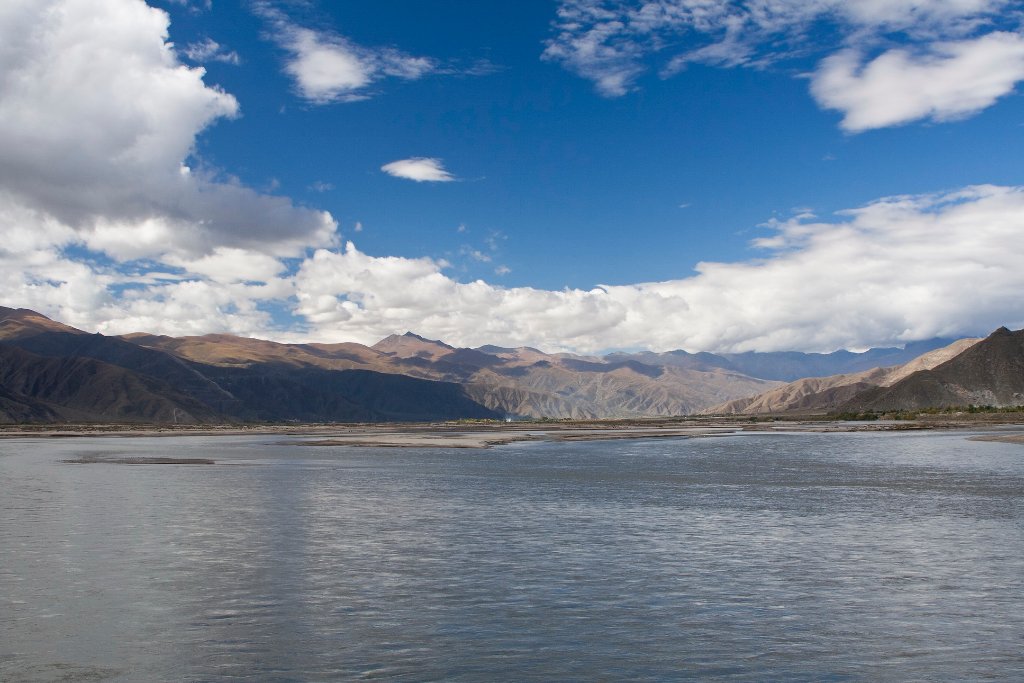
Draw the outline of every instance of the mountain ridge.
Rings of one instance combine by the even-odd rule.
[[[1024,330],[1011,331],[1005,327],[1000,327],[988,336],[942,364],[915,372],[886,387],[875,387],[854,397],[840,406],[841,411],[904,411],[937,407],[977,405],[998,407],[1011,407],[1024,405]]]
[[[459,384],[346,367],[344,361],[327,368],[297,361],[290,364],[274,362],[285,346],[223,335],[186,339],[140,334],[118,337],[90,334],[60,325],[47,325],[45,317],[19,309],[0,309],[0,324],[11,319],[16,323],[1,327],[0,351],[0,421],[95,421],[208,423],[250,421],[418,421],[459,418],[497,418],[499,414],[473,401]],[[221,364],[208,364],[159,348],[198,344],[200,349],[222,348]],[[306,350],[311,358],[323,357],[320,349]],[[254,348],[264,355],[255,359]]]
[[[889,386],[919,370],[932,368],[958,355],[981,340],[977,338],[964,338],[944,347],[927,352],[902,365],[875,368],[859,372],[822,377],[803,378],[764,393],[745,398],[736,399],[707,409],[705,414],[747,414],[752,415],[793,413],[802,412],[806,413],[834,411],[866,390],[879,386]]]
[[[488,345],[474,349],[457,347],[410,332],[390,335],[370,347],[355,342],[288,344],[224,334],[177,337],[139,333],[109,337],[77,330],[29,310],[0,307],[0,344],[9,358],[15,349],[28,354],[21,361],[53,382],[53,370],[42,358],[74,360],[106,379],[105,391],[122,396],[94,415],[85,409],[81,399],[53,386],[26,394],[23,376],[0,384],[0,419],[54,420],[76,415],[125,419],[255,421],[292,420],[305,421],[430,420],[451,417],[571,418],[580,419],[668,416],[718,412],[732,413],[825,410],[850,403],[873,388],[898,383],[916,370],[929,369],[972,346],[973,340],[961,340],[935,351],[940,339],[916,343],[903,348],[880,348],[861,353],[806,354],[798,352],[739,354],[689,353],[685,351],[614,353],[599,357]],[[929,350],[907,363],[834,376],[805,377],[791,384],[746,373],[751,367],[766,375],[784,376],[801,368],[856,367],[880,359],[903,359],[923,349]],[[126,412],[132,400],[144,407],[139,414]],[[98,407],[107,398],[92,396]]]

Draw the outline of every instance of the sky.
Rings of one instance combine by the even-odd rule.
[[[492,344],[590,353],[636,349],[728,352],[857,349],[1024,327],[1024,3],[1004,0],[571,0],[504,3],[427,0],[5,0],[0,5],[0,305],[30,308],[90,332],[192,335],[222,332],[289,342],[372,342],[406,330],[461,346]]]

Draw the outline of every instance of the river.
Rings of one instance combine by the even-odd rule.
[[[512,444],[491,449],[300,447],[294,437],[117,437],[0,440],[0,681],[138,681],[513,680],[517,681],[676,680],[901,681],[1024,680],[1024,446],[970,441],[961,433],[778,434],[628,441]],[[102,460],[161,457],[213,459],[208,465],[69,464],[81,458]]]

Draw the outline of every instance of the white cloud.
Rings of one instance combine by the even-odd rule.
[[[882,56],[879,68],[897,67],[900,60],[914,72],[942,73],[926,94],[917,96],[916,116],[896,122],[931,117],[942,120],[948,103],[967,92],[974,107],[958,115],[967,115],[988,106],[1012,89],[1020,74],[1012,41],[1021,37],[990,30],[993,25],[1014,20],[1005,11],[1011,0],[742,0],[730,3],[698,0],[562,0],[552,34],[542,56],[593,82],[596,90],[604,96],[619,97],[636,88],[636,81],[653,66],[666,79],[696,62],[726,67],[746,66],[761,68],[790,57],[825,54],[834,48],[836,33],[841,37],[837,55],[824,61],[815,81],[828,80],[827,96],[845,111],[873,105],[870,101],[862,105],[859,101],[866,88],[854,73],[859,65],[856,55],[896,41],[910,47],[911,53],[894,50]],[[1003,56],[1014,64],[996,66],[997,75],[986,75],[987,87],[971,82],[986,65],[994,65]],[[827,42],[814,36],[823,24],[834,30],[822,33]]]
[[[208,37],[201,41],[196,43],[192,43],[186,46],[183,51],[184,55],[190,60],[197,63],[205,63],[210,61],[214,61],[237,65],[242,63],[238,53],[232,50],[227,50],[217,42]]]
[[[284,70],[295,79],[299,91],[304,98],[316,103],[322,103],[358,97],[352,94],[370,84],[374,70],[373,65],[359,56],[342,41],[330,42],[311,30],[294,29],[287,46],[292,55]]]
[[[182,163],[192,154],[197,135],[219,119],[235,117],[239,107],[233,96],[203,83],[204,69],[181,66],[167,38],[168,16],[138,0],[11,0],[0,13],[0,79],[5,85],[0,103],[0,203],[20,206],[50,217],[73,229],[78,240],[117,257],[153,257],[165,252],[204,253],[219,245],[262,250],[277,254],[296,254],[309,244],[331,244],[336,226],[329,214],[295,207],[289,199],[260,194],[235,182],[220,182],[207,172],[193,172]]]
[[[197,334],[218,331],[273,338],[374,341],[390,333],[410,329],[457,344],[519,344],[586,351],[632,346],[660,349],[723,350],[860,347],[944,335],[983,333],[1001,324],[1024,326],[1018,293],[1024,288],[1024,187],[975,187],[939,195],[888,198],[823,222],[806,214],[771,226],[771,233],[757,243],[762,258],[739,263],[701,263],[696,274],[672,281],[556,291],[453,280],[444,261],[370,256],[351,246],[335,251],[336,224],[330,216],[184,166],[204,128],[238,113],[235,98],[203,83],[204,70],[181,65],[168,42],[168,16],[136,0],[10,0],[0,5],[0,201],[0,304],[31,307],[89,331]],[[396,175],[417,180],[453,180],[438,159],[406,159]],[[309,332],[275,331],[270,308],[290,309],[309,323]],[[480,254],[490,257],[505,235],[492,232]],[[861,11],[892,12],[890,5],[862,3]],[[979,38],[969,37],[949,44],[973,45]],[[927,115],[940,116],[934,101]]]
[[[928,54],[917,55],[901,49],[892,49],[864,64],[856,50],[843,51],[824,60],[812,80],[811,93],[823,107],[842,111],[845,115],[841,125],[845,130],[853,132],[895,125],[926,118],[941,121],[965,117],[992,105],[997,99],[1012,92],[1017,82],[1024,80],[1024,37],[1014,33],[994,32],[977,39],[936,44]]]
[[[165,261],[170,265],[182,268],[192,275],[198,275],[216,282],[234,283],[239,282],[259,282],[264,283],[274,281],[286,268],[279,260],[268,255],[243,249],[218,247],[211,253],[196,259],[169,258]]]
[[[34,307],[89,330],[125,329],[143,308],[152,308],[153,330],[265,330],[269,317],[258,309],[261,302],[289,296],[290,284],[276,277],[281,258],[302,256],[309,247],[334,245],[337,224],[329,214],[297,207],[287,198],[266,195],[206,171],[193,172],[184,162],[193,155],[197,135],[215,122],[237,116],[239,106],[233,96],[203,83],[204,69],[182,66],[168,38],[169,16],[139,0],[9,0],[0,5],[0,191],[0,290],[5,303]],[[177,263],[187,274],[169,275]]]
[[[299,96],[315,104],[355,101],[367,98],[367,87],[384,77],[392,77],[414,81],[438,69],[436,61],[426,57],[411,56],[393,48],[369,48],[360,46],[333,32],[310,29],[297,24],[268,1],[254,3],[255,11],[273,26],[272,38],[289,54],[284,69],[294,80]]]
[[[343,253],[321,250],[304,262],[295,279],[298,311],[314,325],[310,335],[322,340],[355,339],[369,343],[396,331],[412,330],[459,345],[494,343],[591,352],[613,347],[731,351],[804,349],[821,351],[897,343],[936,336],[980,334],[1001,325],[1024,326],[1018,293],[1024,285],[1024,243],[1018,238],[1024,228],[1024,187],[979,186],[945,194],[890,198],[841,214],[835,222],[816,222],[807,215],[772,225],[773,234],[755,245],[767,251],[764,258],[738,263],[702,263],[692,277],[672,281],[557,291],[501,287],[481,281],[460,283],[443,274],[444,265],[431,260],[368,256],[349,244]]]
[[[166,0],[172,4],[181,6],[189,10],[194,14],[197,14],[203,11],[208,11],[212,9],[212,0]]]
[[[491,256],[477,249],[465,246],[460,251],[461,254],[469,257],[475,261],[485,263],[491,262],[492,258]]]
[[[443,161],[437,158],[419,157],[413,157],[388,163],[381,167],[382,171],[392,176],[421,182],[449,182],[456,179],[443,167]]]
[[[218,283],[200,280],[187,280],[167,283],[161,286],[129,291],[103,308],[93,311],[93,317],[101,321],[85,328],[108,334],[124,334],[138,331],[174,335],[200,335],[219,332],[248,336],[259,336],[271,326],[270,315],[258,308],[259,302],[268,299],[268,286]],[[270,287],[272,293],[277,296],[287,296],[283,289]]]
[[[591,352],[613,347],[731,351],[801,349],[823,351],[899,343],[928,337],[983,334],[1000,325],[1024,326],[1018,293],[1024,288],[1024,243],[1018,238],[1024,228],[1024,187],[978,186],[944,194],[888,198],[841,214],[827,223],[807,214],[769,225],[770,234],[756,241],[762,257],[737,263],[701,263],[693,276],[671,281],[553,291],[525,287],[507,288],[479,280],[462,284],[446,274],[443,260],[367,256],[350,243],[343,252],[322,249],[303,259],[294,275],[267,256],[224,247],[197,259],[171,259],[168,265],[140,263],[138,273],[80,262],[47,245],[61,240],[68,229],[59,223],[9,211],[0,215],[5,234],[13,236],[0,251],[0,304],[34,307],[84,329],[115,333],[144,330],[170,334],[196,334],[218,331],[292,341],[375,341],[392,332],[410,330],[459,345],[492,343]],[[264,304],[290,308],[310,324],[302,333],[274,330]],[[35,220],[41,236],[6,229]],[[186,271],[180,275],[164,275],[171,264]],[[509,271],[499,265],[497,277]]]

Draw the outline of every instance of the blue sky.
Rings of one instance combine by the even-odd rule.
[[[0,232],[5,238],[2,304],[32,307],[86,329],[114,333],[142,330],[184,335],[223,331],[293,341],[363,341],[410,330],[459,344],[529,344],[549,349],[832,350],[986,332],[998,325],[1023,326],[1018,262],[1024,255],[1024,113],[1018,84],[1024,79],[1023,3],[994,0],[816,0],[485,3],[169,0],[15,0],[0,10],[0,36],[9,47],[0,65],[8,90],[0,111]]]

